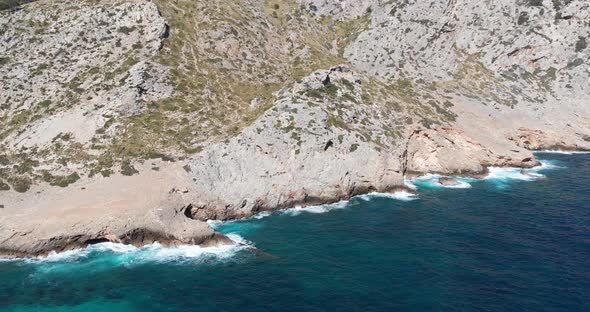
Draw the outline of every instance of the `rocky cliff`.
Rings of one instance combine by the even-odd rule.
[[[590,47],[590,4],[580,0],[459,1],[455,0],[401,1],[304,0],[274,1],[166,1],[122,0],[118,1],[40,1],[0,6],[0,25],[0,252],[13,255],[42,254],[108,240],[139,244],[157,240],[172,244],[226,241],[201,221],[244,217],[263,210],[331,202],[372,191],[389,192],[405,188],[404,181],[409,176],[431,172],[447,174],[483,174],[488,166],[533,166],[538,164],[530,150],[547,149],[590,150]]]

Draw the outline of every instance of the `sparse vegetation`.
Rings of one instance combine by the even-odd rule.
[[[335,29],[336,35],[335,35],[337,42],[340,57],[344,55],[344,49],[353,41],[357,38],[358,34],[365,30],[369,27],[371,21],[370,19],[371,11],[367,11],[366,14],[359,18],[355,19],[342,19],[337,21],[333,21],[331,17],[324,17],[322,23],[326,25],[330,25]]]
[[[339,118],[334,116],[329,116],[327,120],[326,124],[328,128],[334,127],[349,131],[350,131],[350,128],[346,122]]]
[[[135,26],[129,27],[125,26],[121,26],[117,31],[120,33],[126,34],[127,35],[134,31],[135,30]]]
[[[124,160],[121,165],[121,174],[125,175],[126,176],[131,176],[139,173],[139,171],[132,165],[130,160]]]
[[[521,12],[519,16],[518,21],[517,20],[518,25],[523,25],[528,23],[529,19],[527,12]]]
[[[30,188],[32,184],[32,182],[30,178],[26,176],[10,176],[12,177],[8,177],[6,181],[11,185],[14,190],[20,193],[24,193],[28,191]]]
[[[0,182],[0,191],[7,191],[11,189],[9,185],[3,181],[1,179]]]
[[[586,49],[587,47],[586,37],[579,37],[579,38],[576,44],[575,49],[576,52],[580,52]]]
[[[66,176],[53,176],[53,178],[50,183],[53,186],[58,186],[64,188],[69,186],[69,185],[74,183],[80,179],[80,176],[75,172],[71,174]]]
[[[531,6],[543,6],[543,0],[528,0],[528,5]]]
[[[45,109],[47,108],[51,105],[51,101],[49,100],[45,100],[43,101],[38,103],[38,107],[43,108],[41,109]]]
[[[331,97],[336,97],[338,92],[338,88],[335,84],[329,83],[329,84],[321,88],[320,91],[326,94]]]

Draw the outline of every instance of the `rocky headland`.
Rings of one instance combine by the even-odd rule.
[[[590,5],[585,1],[477,1],[431,0],[418,2],[373,0],[369,1],[292,0],[286,1],[100,1],[41,1],[3,6],[0,15],[0,254],[6,256],[39,256],[108,241],[142,246],[157,241],[166,245],[232,243],[229,239],[211,229],[205,221],[243,218],[262,211],[335,202],[365,193],[406,190],[406,178],[430,173],[483,176],[489,166],[532,167],[538,165],[533,150],[590,150],[590,51],[585,40],[590,39]]]

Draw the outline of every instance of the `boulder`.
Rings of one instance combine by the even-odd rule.
[[[456,186],[460,185],[460,182],[453,178],[447,177],[440,177],[438,181],[441,185],[446,186]]]

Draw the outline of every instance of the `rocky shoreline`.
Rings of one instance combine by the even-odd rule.
[[[325,80],[338,89],[335,95],[360,102],[368,86],[362,82],[365,78],[341,64],[328,70],[320,70],[276,95],[280,98],[253,123],[225,142],[213,144],[190,157],[178,161],[160,160],[138,161],[133,164],[137,174],[102,177],[84,177],[71,186],[63,189],[40,182],[24,195],[13,191],[3,192],[0,213],[0,254],[41,256],[55,250],[62,251],[104,241],[128,243],[140,246],[157,240],[165,245],[231,243],[210,228],[205,221],[239,219],[264,211],[270,211],[292,207],[326,204],[373,192],[409,191],[404,181],[409,177],[431,173],[482,178],[490,166],[530,168],[540,164],[528,148],[561,147],[565,150],[588,150],[590,145],[578,135],[556,135],[546,131],[517,129],[518,140],[507,127],[507,133],[475,131],[469,124],[474,119],[463,120],[464,112],[454,124],[428,125],[407,125],[399,134],[387,133],[389,119],[374,117],[381,108],[375,103],[370,106],[357,106],[346,112],[341,109],[342,103],[327,94],[317,98],[312,94],[325,90]],[[481,124],[490,123],[489,116],[480,116]]]
[[[179,239],[167,233],[154,232],[146,229],[134,229],[118,237],[112,234],[94,234],[53,237],[48,240],[44,240],[33,242],[30,247],[26,245],[14,248],[8,247],[4,247],[0,248],[0,259],[31,258],[45,257],[53,253],[58,253],[85,248],[91,245],[108,242],[143,247],[156,242],[164,246],[197,245],[203,247],[213,247],[211,246],[237,244],[226,236],[220,233],[214,233],[208,236],[198,236],[188,240],[184,239]]]
[[[58,253],[83,248],[95,244],[107,242],[124,244],[142,247],[156,242],[164,246],[196,245],[204,247],[239,244],[220,233],[213,231],[205,222],[214,219],[222,221],[249,217],[264,211],[274,211],[296,207],[303,207],[330,204],[349,199],[355,196],[368,194],[373,192],[384,193],[406,192],[416,194],[416,190],[404,184],[386,188],[377,188],[373,186],[367,186],[360,188],[351,188],[346,192],[333,197],[322,197],[306,196],[300,197],[292,196],[275,206],[261,203],[246,213],[227,214],[220,218],[209,218],[205,216],[213,209],[209,207],[200,207],[189,204],[173,210],[175,215],[169,219],[170,224],[166,225],[164,230],[138,226],[131,220],[121,224],[120,228],[126,229],[122,232],[113,227],[94,232],[89,227],[87,232],[81,233],[75,230],[70,233],[66,232],[45,238],[38,237],[34,230],[27,232],[14,232],[7,238],[0,236],[0,257],[7,259],[39,257],[44,257],[54,252]],[[480,179],[487,175],[488,170],[485,166],[483,172],[475,172],[461,171],[459,175],[455,172],[442,173],[449,179],[439,183],[446,185],[455,181],[454,176],[472,177]],[[175,198],[165,206],[179,206],[178,198]],[[408,178],[421,176],[425,173],[408,172]],[[68,222],[61,222],[59,227],[67,227]],[[528,165],[521,168],[530,168],[535,166]],[[186,194],[191,191],[186,190],[180,193]],[[539,164],[535,159],[531,164]],[[203,209],[206,214],[202,214]],[[196,226],[199,230],[195,231]]]

